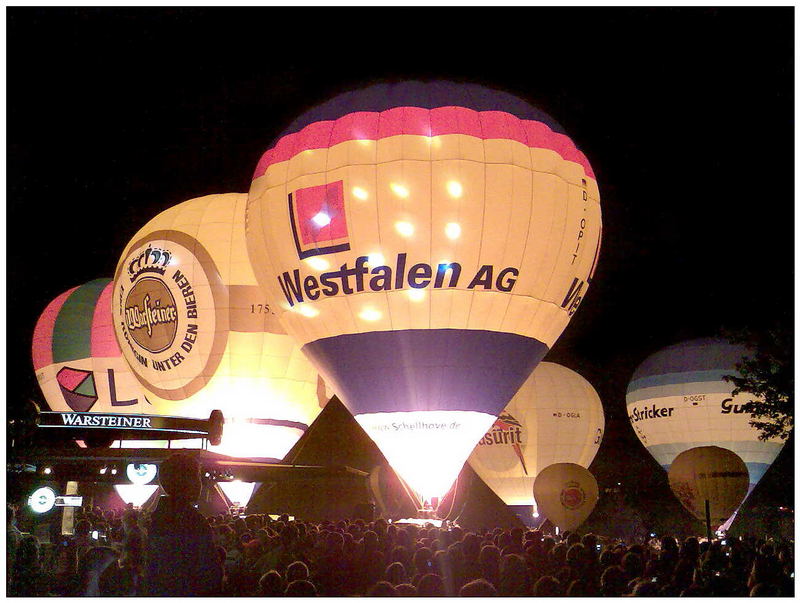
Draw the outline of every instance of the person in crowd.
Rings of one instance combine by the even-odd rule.
[[[39,541],[34,535],[22,535],[16,547],[14,562],[11,573],[11,578],[7,591],[10,596],[44,596],[48,594],[51,586],[49,577],[42,568],[41,562]]]
[[[445,585],[440,576],[430,573],[421,577],[417,585],[416,584],[418,597],[437,597],[446,596]]]
[[[220,594],[223,572],[209,525],[193,506],[201,491],[200,466],[190,455],[179,453],[171,456],[161,463],[159,470],[159,481],[166,495],[161,497],[155,510],[152,514],[146,541],[146,561],[142,594],[153,596],[206,596]]]
[[[299,580],[289,584],[286,589],[285,596],[290,597],[314,597],[318,595],[317,590],[314,584],[307,580]]]
[[[101,577],[108,567],[115,563],[118,558],[118,553],[113,548],[106,546],[96,546],[91,548],[82,555],[78,561],[77,586],[76,596],[88,596],[95,597],[101,595]]]
[[[274,570],[271,570],[264,574],[263,574],[259,580],[258,595],[268,597],[282,596],[286,590],[286,585],[281,574]]]
[[[466,583],[459,591],[458,596],[463,597],[494,597],[498,596],[498,592],[490,582],[482,578],[478,578]]]
[[[392,597],[397,595],[395,586],[387,581],[383,580],[374,584],[367,593],[369,597]]]
[[[18,528],[16,524],[16,509],[13,505],[7,504],[7,537],[6,560],[6,569],[10,572],[13,566],[17,548],[23,537],[22,533]]]

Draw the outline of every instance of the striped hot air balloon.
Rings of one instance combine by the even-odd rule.
[[[289,334],[295,339],[399,474],[424,499],[439,497],[449,489],[472,449],[569,322],[585,294],[599,254],[601,222],[598,186],[590,164],[555,120],[513,95],[475,85],[446,82],[402,82],[376,85],[340,95],[300,116],[263,155],[255,172],[248,199],[247,240],[254,272]]]
[[[723,376],[736,374],[736,364],[749,353],[746,347],[713,338],[703,338],[682,342],[665,348],[648,357],[635,371],[628,386],[626,400],[629,419],[640,441],[660,465],[668,472],[677,455],[694,448],[714,446],[730,450],[744,461],[749,475],[748,496],[782,449],[784,442],[777,438],[765,441],[759,440],[759,431],[750,425],[751,416],[747,411],[747,395],[732,396],[734,385],[724,380]]]
[[[145,398],[141,387],[123,358],[114,334],[111,313],[112,280],[102,277],[66,291],[48,304],[35,326],[32,345],[33,364],[38,382],[48,405],[53,411],[145,413],[153,414],[152,406]]]

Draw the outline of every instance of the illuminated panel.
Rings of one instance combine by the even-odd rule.
[[[126,504],[131,504],[135,507],[141,507],[148,501],[159,488],[159,485],[131,484],[124,485],[115,485],[114,488],[117,493]]]
[[[155,464],[133,463],[127,464],[126,473],[127,477],[134,484],[142,485],[147,484],[153,481],[157,474],[157,467]]]
[[[237,480],[229,482],[218,482],[219,487],[223,492],[232,506],[246,507],[253,493],[256,484],[253,482],[244,482]]]
[[[33,492],[28,499],[28,507],[35,513],[40,514],[49,511],[54,507],[56,498],[54,490],[48,487],[41,487]]]

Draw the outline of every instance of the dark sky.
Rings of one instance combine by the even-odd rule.
[[[273,138],[299,113],[341,91],[383,79],[430,78],[469,81],[508,90],[551,114],[589,157],[599,181],[604,227],[603,247],[595,279],[579,311],[548,357],[581,372],[598,388],[610,420],[609,435],[640,447],[625,419],[624,392],[632,371],[649,353],[686,338],[714,335],[720,328],[793,321],[794,169],[794,8],[420,8],[79,9],[7,7],[7,375],[10,412],[25,398],[38,394],[29,351],[34,322],[48,302],[67,289],[99,277],[110,277],[125,243],[151,217],[177,202],[211,193],[246,192],[256,162]]]

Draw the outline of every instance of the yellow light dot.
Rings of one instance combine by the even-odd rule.
[[[452,240],[457,239],[461,234],[461,228],[460,224],[453,222],[446,224],[445,233],[448,238]]]
[[[305,260],[306,263],[313,269],[318,271],[322,271],[327,269],[330,267],[330,263],[326,260],[322,258],[318,257],[312,257]]]
[[[378,266],[385,265],[385,258],[383,254],[379,252],[375,252],[368,255],[368,264],[373,267]]]
[[[401,184],[392,182],[390,185],[391,190],[398,196],[402,198],[406,198],[410,195],[409,189],[405,186]]]
[[[367,190],[361,187],[356,186],[352,188],[352,193],[354,197],[360,200],[367,200],[369,196]]]
[[[359,315],[360,318],[367,321],[375,321],[379,320],[382,316],[382,312],[370,307],[368,307],[363,309]]]
[[[410,237],[414,232],[414,226],[410,222],[404,221],[399,221],[395,223],[395,227],[398,233],[402,236],[406,237]]]
[[[309,306],[303,305],[298,308],[297,312],[304,316],[309,317],[315,317],[320,314],[319,310]]]
[[[422,289],[412,289],[407,290],[407,294],[409,299],[416,302],[421,301],[425,298],[425,291]]]
[[[457,181],[450,181],[446,184],[448,193],[453,197],[457,198],[461,197],[463,193],[463,188],[461,184]]]

